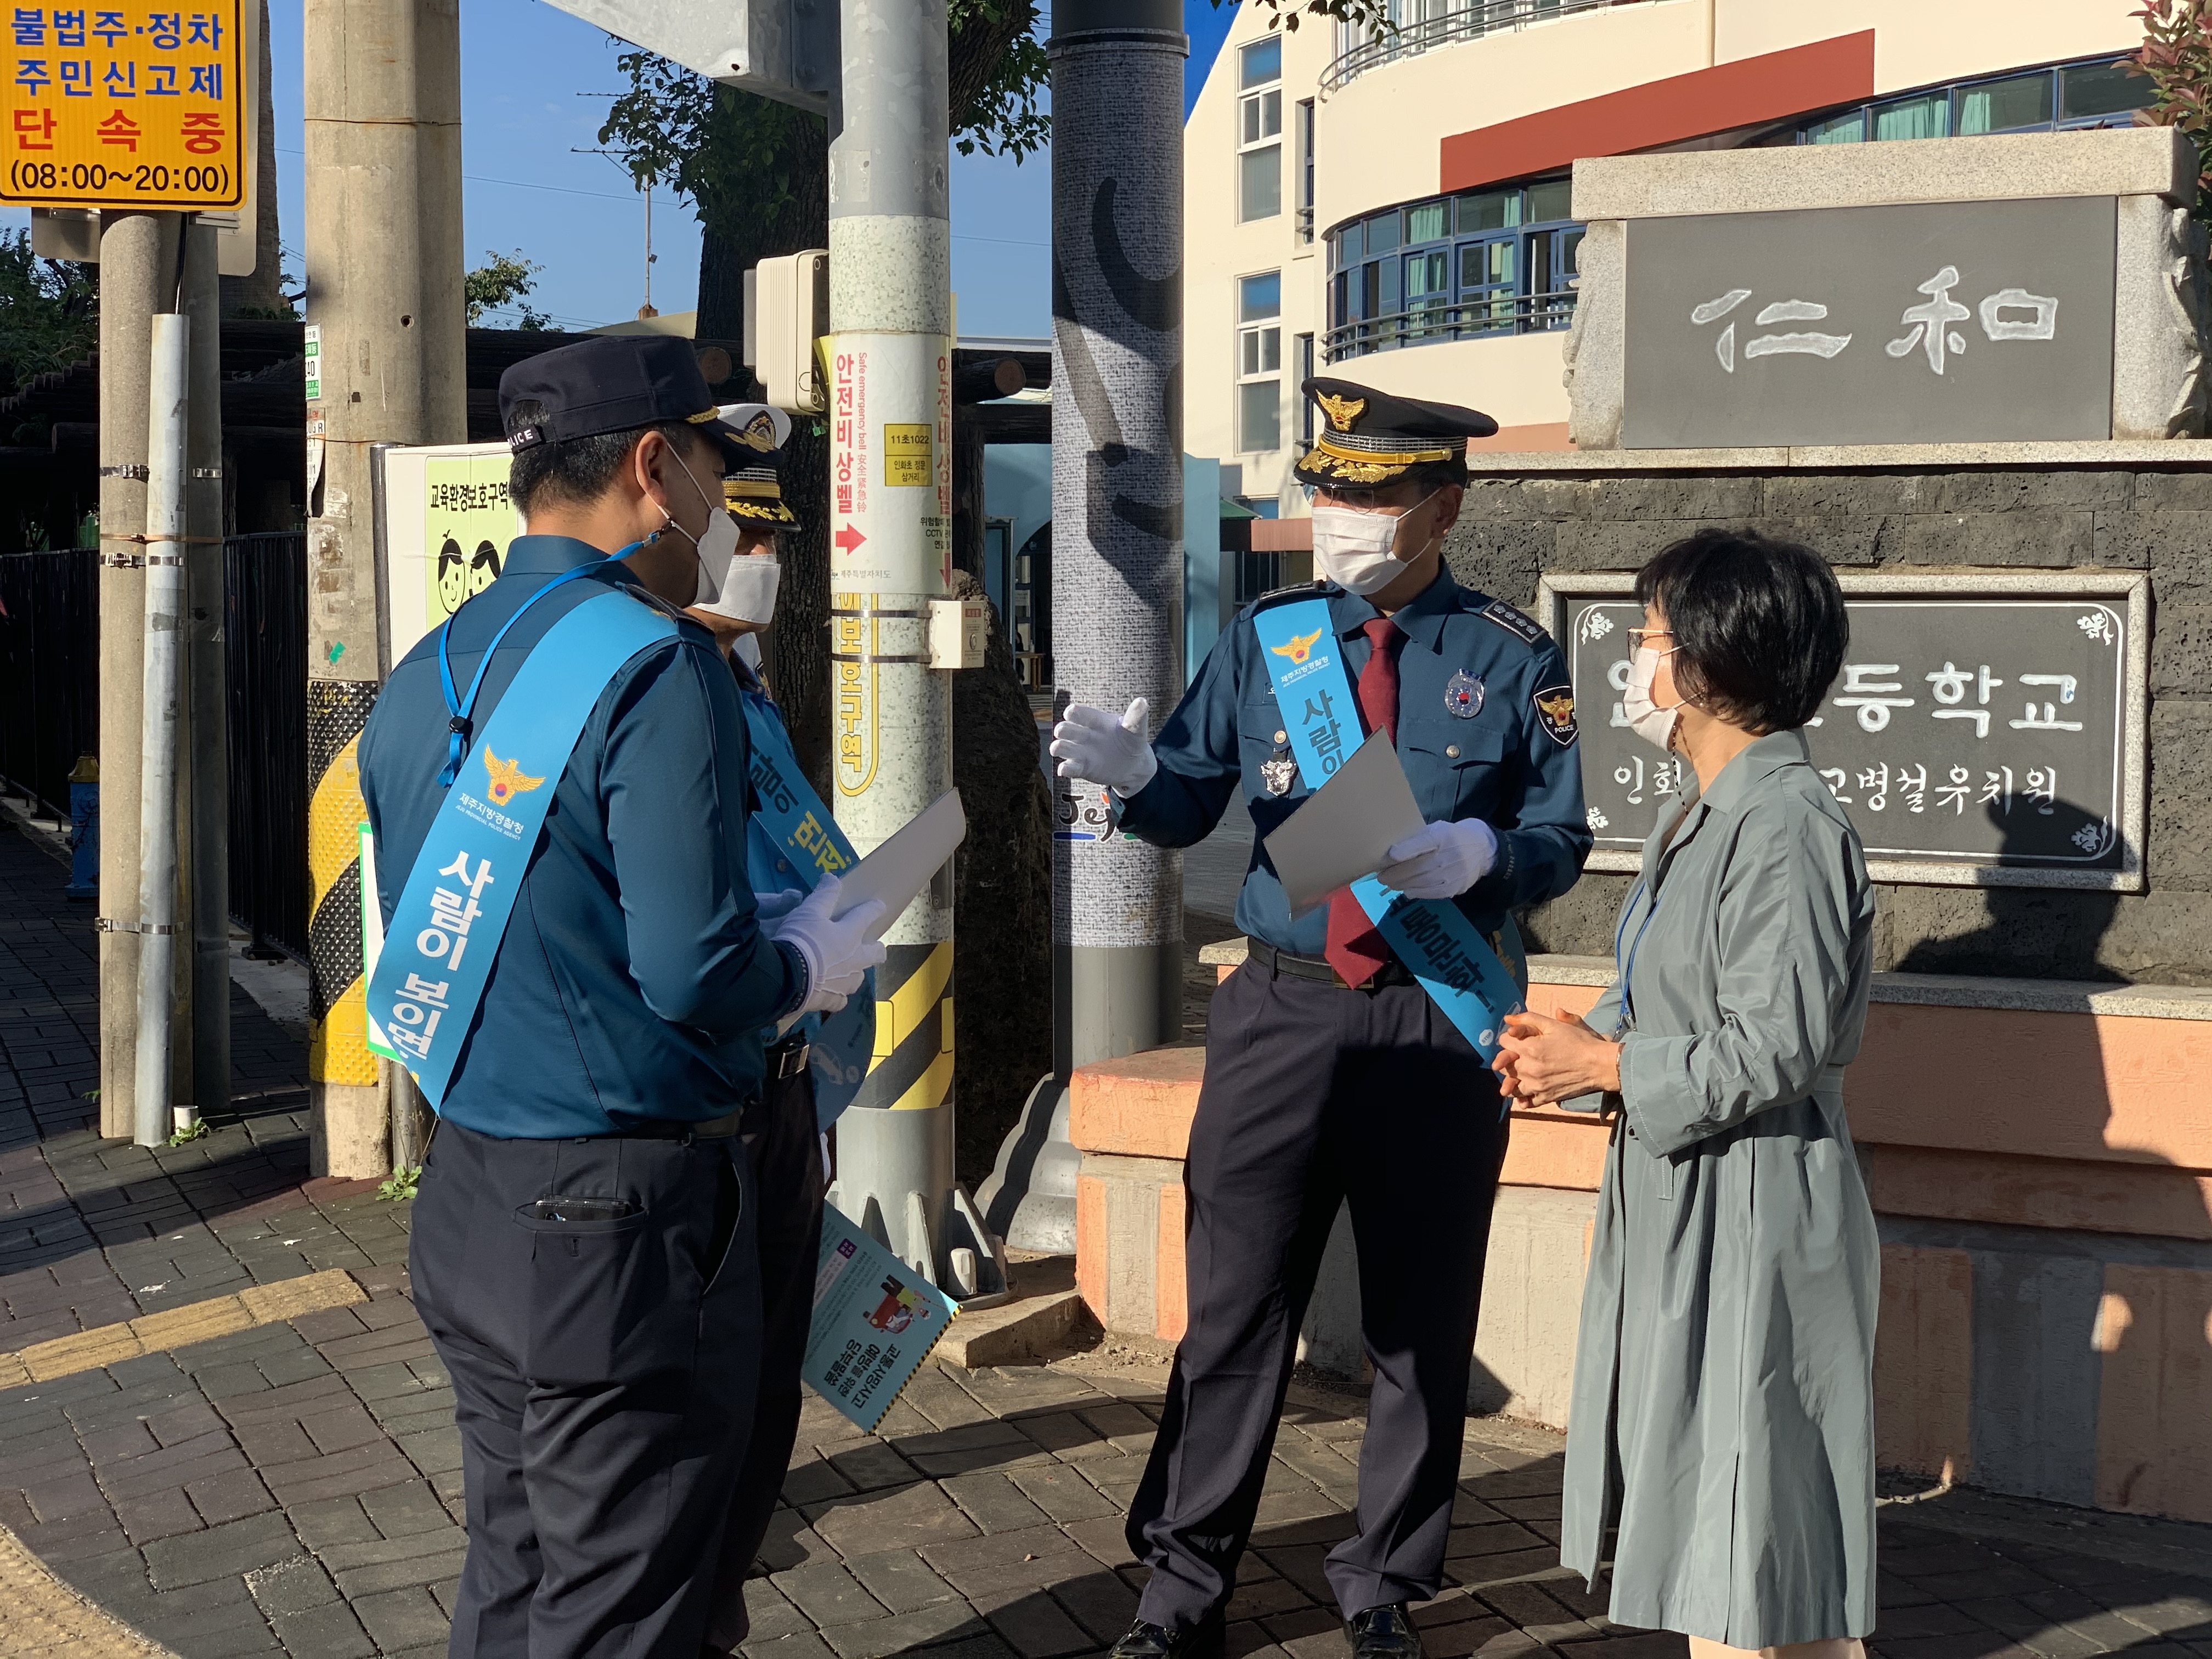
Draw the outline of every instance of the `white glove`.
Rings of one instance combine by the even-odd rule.
[[[849,994],[859,988],[868,969],[886,960],[886,948],[869,934],[884,918],[882,902],[871,900],[841,916],[835,914],[842,886],[840,879],[830,875],[780,921],[772,935],[778,942],[792,945],[800,954],[808,973],[808,994],[798,1013],[841,1012]]]
[[[1376,872],[1383,885],[1418,899],[1437,900],[1452,897],[1467,890],[1492,870],[1497,861],[1498,837],[1490,825],[1479,818],[1455,822],[1434,822],[1389,848],[1389,860]]]
[[[1126,799],[1140,792],[1156,774],[1158,766],[1147,738],[1148,702],[1138,696],[1118,720],[1107,710],[1073,702],[1054,729],[1048,752],[1059,762],[1055,774],[1062,779],[1079,779],[1105,785]]]
[[[763,931],[771,938],[776,937],[781,922],[803,902],[806,896],[803,890],[791,888],[771,893],[756,892],[757,918]]]

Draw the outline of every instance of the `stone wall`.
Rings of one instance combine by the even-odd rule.
[[[1875,939],[1877,969],[2212,985],[2212,470],[1988,467],[1944,469],[1563,472],[1558,470],[1479,472],[1445,550],[1460,581],[1533,611],[1540,574],[1634,569],[1668,543],[1709,524],[1743,526],[1805,542],[1840,568],[2148,570],[2154,595],[2146,892],[2128,894],[1884,884]],[[1570,893],[1527,919],[1531,951],[1609,956],[1613,919],[1630,878],[1593,872]]]

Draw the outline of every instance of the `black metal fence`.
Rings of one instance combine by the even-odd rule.
[[[98,720],[97,549],[85,548],[0,557],[0,775],[9,792],[35,804],[40,813],[68,821],[69,775],[81,755],[96,751]]]
[[[226,665],[228,703],[229,882],[231,914],[261,944],[305,957],[307,941],[305,537],[295,532],[237,537],[226,542]],[[98,550],[76,549],[0,557],[0,782],[46,814],[68,819],[69,775],[80,755],[98,752]]]
[[[227,540],[225,641],[228,710],[229,896],[232,915],[252,933],[257,949],[272,945],[304,959],[308,941],[307,799],[306,718],[306,538],[301,532],[234,537]]]

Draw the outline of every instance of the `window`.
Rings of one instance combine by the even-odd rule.
[[[1571,321],[1583,227],[1571,218],[1571,182],[1563,176],[1412,204],[1337,228],[1329,237],[1328,331],[1317,343],[1326,362],[1437,340],[1564,328]]]
[[[1310,245],[1314,240],[1316,164],[1315,155],[1315,100],[1300,100],[1296,106],[1296,135],[1298,161],[1297,186],[1296,198],[1297,240],[1303,245]]]
[[[1244,453],[1268,453],[1281,447],[1280,274],[1271,272],[1239,278],[1237,288],[1237,393],[1238,450]]]
[[[1243,222],[1279,216],[1282,206],[1282,135],[1281,41],[1278,36],[1241,48],[1238,125],[1239,170],[1239,218]]]
[[[1852,143],[2126,125],[2135,111],[2148,105],[2153,92],[2148,80],[2107,58],[1932,88],[1826,116],[1798,128],[1798,141],[1806,143]]]

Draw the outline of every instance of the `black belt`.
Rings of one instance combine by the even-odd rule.
[[[804,1038],[792,1037],[773,1046],[766,1053],[766,1076],[770,1079],[783,1080],[804,1074],[808,1068],[811,1046]]]
[[[744,1113],[743,1109],[703,1121],[686,1121],[662,1119],[641,1119],[625,1129],[617,1132],[615,1138],[680,1140],[728,1138],[739,1134]]]
[[[1418,984],[1416,977],[1404,963],[1394,958],[1388,961],[1358,988],[1351,987],[1327,960],[1279,951],[1255,938],[1248,940],[1248,960],[1276,976],[1286,976],[1334,985],[1340,988],[1368,990]]]

